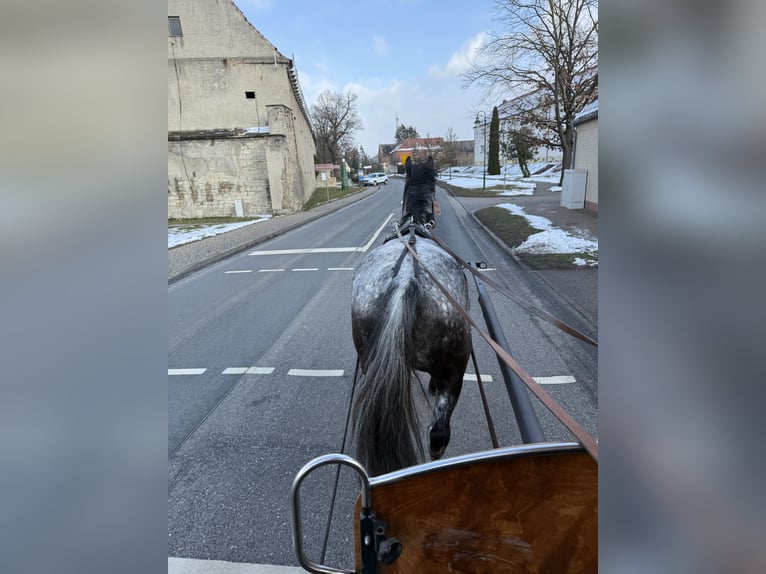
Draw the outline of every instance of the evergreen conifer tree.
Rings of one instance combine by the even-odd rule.
[[[500,175],[500,170],[499,152],[500,148],[500,133],[499,126],[500,126],[498,109],[496,105],[493,108],[489,134],[487,169],[487,174],[492,175]]]

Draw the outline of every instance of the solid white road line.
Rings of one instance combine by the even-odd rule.
[[[290,369],[287,374],[292,376],[315,377],[338,377],[343,376],[345,370],[323,370],[301,369]]]
[[[301,574],[306,572],[302,568],[277,565],[242,563],[237,563],[218,560],[209,560],[186,558],[168,557],[168,574]]]
[[[537,377],[532,377],[538,384],[543,385],[572,384],[571,383],[576,383],[576,379],[572,376],[559,375],[561,376]]]
[[[207,368],[188,368],[184,369],[180,368],[178,369],[168,369],[168,376],[187,375],[200,375],[206,372]]]
[[[264,250],[251,252],[247,255],[255,256],[276,255],[310,254],[315,253],[332,253],[355,252],[367,252],[394,214],[389,215],[366,244],[360,247],[336,247],[314,248],[291,249],[275,250]]]
[[[269,250],[255,251],[248,254],[252,256],[269,255],[284,255],[299,254],[322,253],[331,253],[352,252],[360,250],[360,248],[354,247],[337,247],[335,248],[313,248],[295,249],[273,250]]]
[[[394,214],[390,214],[384,221],[374,234],[367,244],[362,247],[358,248],[358,251],[365,252],[369,249],[392,217]]]

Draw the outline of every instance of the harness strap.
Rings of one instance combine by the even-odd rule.
[[[598,342],[571,326],[542,310],[521,299],[509,292],[487,276],[479,273],[474,267],[465,261],[453,251],[437,237],[431,233],[431,238],[443,249],[455,258],[463,267],[486,283],[488,284],[532,314],[540,318],[553,325],[564,332],[598,348]]]
[[[423,263],[416,252],[412,250],[397,229],[397,234],[400,240],[429,275],[445,296],[458,311],[479,333],[487,342],[501,359],[515,372],[528,388],[564,425],[580,442],[588,453],[598,462],[598,444],[592,436],[548,394],[541,387],[502,347],[480,328],[455,298],[436,278],[433,274]]]

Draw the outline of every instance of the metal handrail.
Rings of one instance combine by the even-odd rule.
[[[362,480],[362,510],[369,509],[371,505],[371,493],[369,476],[363,466],[356,460],[346,455],[338,454],[327,454],[314,459],[302,467],[293,481],[292,494],[293,541],[299,563],[302,568],[315,574],[357,574],[352,570],[338,569],[311,561],[305,554],[303,546],[303,535],[301,526],[300,489],[301,484],[306,477],[316,469],[326,465],[335,464],[345,465],[355,470]]]

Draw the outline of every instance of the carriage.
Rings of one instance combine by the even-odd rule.
[[[292,494],[294,546],[299,563],[307,571],[317,573],[394,573],[595,572],[597,568],[597,442],[512,359],[484,283],[504,291],[458,256],[433,233],[428,205],[435,188],[435,172],[431,159],[422,165],[407,161],[402,221],[396,227],[396,235],[365,257],[355,272],[352,296],[352,331],[363,381],[354,398],[353,427],[357,441],[356,459],[344,454],[328,454],[308,462],[295,477]],[[472,355],[471,328],[476,329],[497,354],[524,445],[500,448],[490,425],[494,449],[440,460],[450,439],[450,417],[460,394],[464,372]],[[314,561],[306,555],[300,490],[306,478],[319,468],[331,465],[349,468],[358,477],[359,493],[354,512],[355,570],[343,570]],[[416,370],[430,374],[429,391],[434,397],[433,417],[428,429],[430,462],[416,464],[423,456],[412,399],[412,377]],[[546,442],[526,391],[531,391],[572,433],[578,442]],[[467,270],[473,276],[489,334],[477,326],[468,314]],[[536,315],[590,344],[598,343],[550,315],[505,293]]]

